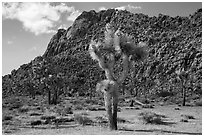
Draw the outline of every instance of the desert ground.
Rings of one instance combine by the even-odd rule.
[[[202,135],[202,106],[182,106],[175,104],[166,104],[155,102],[150,105],[154,107],[142,107],[136,104],[132,107],[127,106],[129,104],[128,100],[124,100],[119,102],[118,118],[118,131],[110,131],[108,128],[106,113],[102,99],[85,99],[81,97],[78,98],[64,97],[61,102],[57,105],[48,105],[45,98],[41,96],[37,96],[34,100],[28,97],[15,97],[4,99],[2,100],[3,104],[2,113],[2,134],[9,135],[61,135],[65,134],[70,135],[132,135],[164,135],[168,134],[173,135]],[[150,119],[145,119],[145,117]]]

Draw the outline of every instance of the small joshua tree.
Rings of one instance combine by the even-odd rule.
[[[146,48],[146,44],[142,42],[136,45],[133,41],[131,37],[126,34],[122,33],[119,29],[117,30],[116,31],[112,25],[108,23],[106,26],[105,37],[104,41],[97,41],[92,40],[89,47],[89,52],[92,59],[98,61],[99,65],[105,72],[106,79],[100,82],[96,85],[96,91],[100,91],[104,93],[104,95],[105,105],[108,117],[109,124],[109,128],[112,130],[117,130],[117,108],[118,104],[119,88],[126,77],[128,73],[131,61],[136,61],[141,60],[145,58],[147,54]],[[114,73],[114,65],[116,65],[116,61],[118,61],[121,57],[122,59],[122,67],[123,69],[121,73],[117,79]]]
[[[185,69],[181,69],[177,71],[176,70],[177,77],[180,81],[181,83],[181,87],[183,96],[183,100],[182,105],[185,106],[186,102],[186,87],[185,86],[189,78],[189,72],[184,70]]]

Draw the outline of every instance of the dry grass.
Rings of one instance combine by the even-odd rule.
[[[98,116],[96,117],[95,118],[95,122],[100,124],[104,124],[108,123],[108,121],[106,117],[102,116]]]
[[[25,113],[29,111],[30,109],[30,107],[28,106],[23,106],[17,110],[21,113]]]
[[[13,116],[7,115],[8,116],[3,116],[2,120],[5,121],[14,119],[13,118]]]
[[[157,114],[153,112],[142,112],[139,114],[140,118],[138,118],[142,120],[147,124],[163,124],[164,123],[162,118],[166,118],[165,117],[164,115]]]
[[[120,113],[118,113],[118,126],[119,130],[116,132],[110,132],[107,127],[108,121],[104,109],[98,109],[99,107],[105,107],[97,104],[91,105],[94,101],[87,100],[88,105],[84,104],[85,100],[78,98],[77,99],[71,98],[78,101],[74,101],[76,106],[81,106],[84,110],[84,108],[91,107],[97,108],[97,111],[73,110],[74,114],[70,114],[62,116],[56,113],[56,108],[60,108],[57,106],[53,106],[43,105],[42,107],[41,101],[35,100],[28,101],[24,101],[23,105],[18,105],[22,103],[20,103],[15,106],[15,104],[11,99],[7,99],[5,104],[2,110],[2,133],[5,134],[47,134],[45,135],[52,134],[142,134],[140,133],[149,134],[166,134],[162,132],[157,133],[157,128],[166,131],[177,134],[185,133],[186,134],[197,133],[197,134],[202,132],[202,111],[201,107],[183,107],[181,106],[179,111],[174,109],[177,106],[175,105],[162,106],[156,105],[154,109],[145,108],[139,107],[141,108],[137,110],[133,109],[126,109],[122,108]],[[68,112],[70,111],[69,107],[76,108],[69,100],[65,100],[62,104],[60,110]],[[34,128],[30,128],[32,122],[39,119],[44,123],[42,125],[38,125],[38,123],[33,122]],[[58,129],[55,129],[55,127],[53,124],[56,120],[60,125]],[[54,129],[47,129],[51,126],[54,126]],[[15,100],[18,102],[23,102],[18,99]],[[122,130],[123,127],[129,130]],[[140,120],[135,116],[139,116]],[[181,118],[185,119],[181,122]],[[65,127],[73,127],[71,128],[63,128]],[[43,112],[41,108],[45,109]],[[189,121],[187,124],[185,120]]]
[[[75,122],[79,124],[84,126],[85,125],[91,125],[93,122],[90,118],[82,114],[75,114],[74,117]]]

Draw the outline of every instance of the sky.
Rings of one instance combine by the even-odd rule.
[[[44,53],[51,38],[56,32],[60,28],[67,28],[72,25],[75,19],[84,11],[88,11],[93,10],[97,11],[113,8],[121,10],[127,10],[133,13],[141,13],[145,14],[149,16],[158,16],[159,13],[172,16],[188,16],[194,13],[197,9],[202,8],[202,2],[59,2],[55,3],[43,2],[34,2],[36,3],[25,2],[21,3],[17,2],[2,2],[2,75],[10,74],[13,69],[18,69],[22,65],[28,63],[36,57]]]

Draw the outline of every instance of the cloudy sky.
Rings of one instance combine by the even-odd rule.
[[[14,3],[10,2],[8,3],[4,2],[2,5],[2,75],[8,74],[14,69],[18,69],[20,65],[28,63],[37,56],[42,55],[45,51],[48,43],[50,39],[55,33],[58,28],[68,28],[73,22],[83,11],[87,11],[94,10],[98,11],[110,8],[116,8],[120,10],[128,10],[134,13],[143,13],[150,16],[156,16],[160,13],[172,16],[187,16],[190,14],[194,13],[197,9],[202,7],[202,2],[192,3],[166,3],[168,2],[163,3],[153,2],[155,3],[145,2],[144,3],[138,2],[88,2],[84,2],[54,3],[50,3],[46,2],[42,3]]]

